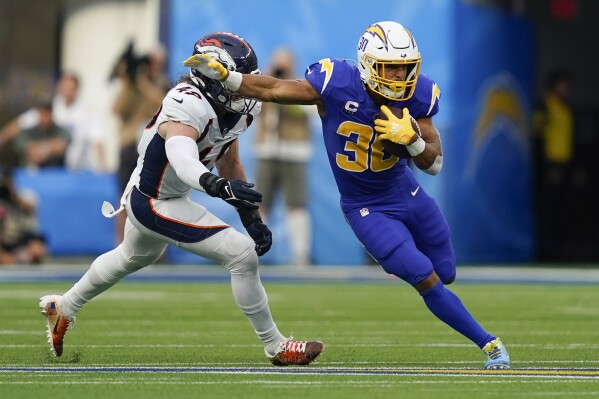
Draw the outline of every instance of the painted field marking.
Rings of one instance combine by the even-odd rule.
[[[0,373],[114,373],[193,373],[216,374],[252,374],[275,375],[367,375],[378,376],[382,375],[389,376],[466,376],[489,377],[544,378],[581,379],[599,379],[599,369],[574,368],[562,369],[553,368],[549,369],[540,369],[530,368],[524,369],[492,370],[432,368],[382,368],[378,367],[372,368],[290,368],[254,367],[64,367],[0,367]]]

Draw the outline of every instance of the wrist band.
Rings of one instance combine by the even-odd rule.
[[[424,140],[420,137],[414,143],[406,146],[408,152],[412,157],[420,155],[424,150],[426,144]]]
[[[236,71],[230,71],[228,77],[222,82],[225,87],[233,91],[237,91],[240,87],[242,82],[242,74]]]
[[[438,155],[433,163],[429,168],[422,170],[426,173],[430,175],[437,175],[441,170],[443,163],[443,155]]]
[[[199,181],[200,184],[207,194],[213,197],[219,197],[221,184],[218,183],[225,180],[210,172],[205,172],[200,176]]]

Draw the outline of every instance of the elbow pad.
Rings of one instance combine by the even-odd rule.
[[[440,155],[435,158],[435,160],[432,165],[428,168],[427,169],[423,169],[424,172],[430,175],[437,175],[440,171],[442,168],[443,161],[443,157],[444,156]]]
[[[168,160],[178,176],[184,183],[193,188],[200,191],[205,191],[200,183],[200,177],[205,173],[210,171],[200,162],[196,143],[192,138],[185,136],[174,136],[167,139],[165,143],[165,149]]]

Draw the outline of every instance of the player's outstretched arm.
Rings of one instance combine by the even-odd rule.
[[[288,80],[278,79],[262,75],[244,74],[234,71],[228,71],[222,64],[205,54],[194,54],[182,63],[184,66],[193,68],[203,75],[211,79],[219,80],[230,90],[235,91],[244,96],[258,99],[267,102],[274,102],[283,104],[322,105],[320,96],[308,81],[304,80]]]
[[[258,99],[262,101],[283,104],[321,105],[321,99],[319,94],[307,80],[284,80],[262,75],[258,75],[244,74],[240,87],[238,91],[241,95]]]

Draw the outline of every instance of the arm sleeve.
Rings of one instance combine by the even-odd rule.
[[[174,136],[166,140],[165,147],[167,157],[171,165],[179,178],[187,185],[199,191],[205,191],[200,184],[199,180],[201,175],[210,171],[200,162],[196,142],[192,138],[185,136]]]

